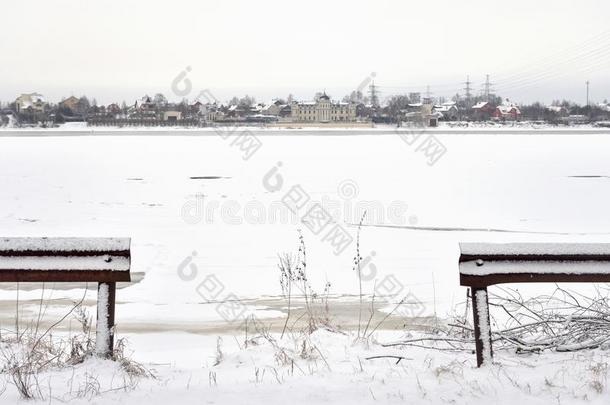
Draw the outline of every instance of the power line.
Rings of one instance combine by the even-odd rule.
[[[528,67],[523,69],[522,66],[514,66],[514,68],[521,69],[504,76],[500,75],[496,79],[502,82],[511,82],[520,78],[530,76],[539,72],[540,67],[555,67],[559,64],[566,62],[566,55],[585,54],[599,50],[600,48],[599,43],[605,43],[610,37],[610,30],[607,30],[584,41],[574,45],[528,61]],[[605,45],[601,48],[607,48]],[[580,59],[582,56],[578,56]]]
[[[541,76],[524,81],[519,83],[502,85],[500,86],[500,91],[504,92],[509,91],[519,91],[526,88],[539,86],[541,82],[547,82],[551,80],[568,76],[573,74],[574,72],[566,69],[565,71],[553,72],[549,73],[544,76]],[[606,61],[600,62],[578,69],[580,74],[593,73],[600,70],[600,68],[604,68],[608,65]]]
[[[512,79],[503,81],[499,87],[503,88],[511,88],[526,87],[541,81],[547,80],[568,74],[575,69],[584,70],[594,69],[598,67],[603,66],[609,61],[610,51],[607,47],[603,46],[597,49],[588,51],[584,53],[574,55],[567,59],[564,58],[563,62],[556,64],[552,67],[540,70],[537,73],[524,75],[520,77],[516,76]],[[586,65],[582,66],[584,60]]]

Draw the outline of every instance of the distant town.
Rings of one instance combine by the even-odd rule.
[[[99,105],[94,98],[69,96],[56,103],[50,102],[40,93],[25,93],[16,97],[14,101],[0,104],[0,127],[17,128],[38,127],[49,128],[72,122],[80,122],[90,126],[175,126],[198,127],[226,125],[250,125],[296,127],[319,126],[366,127],[376,124],[437,126],[442,121],[466,126],[470,122],[508,123],[529,122],[557,125],[583,125],[610,126],[610,105],[607,101],[582,105],[566,100],[557,100],[548,105],[537,102],[530,104],[516,104],[507,99],[488,92],[480,95],[456,95],[450,99],[432,97],[428,94],[412,93],[391,96],[381,102],[373,83],[366,94],[357,90],[337,101],[324,91],[316,93],[310,101],[295,100],[292,95],[261,103],[251,96],[235,97],[223,103],[208,95],[192,101],[185,99],[179,102],[171,102],[161,93],[146,95],[132,102],[113,103],[106,105]]]

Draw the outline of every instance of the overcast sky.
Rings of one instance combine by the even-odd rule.
[[[153,1],[117,0],[92,1],[80,0],[29,0],[4,2],[0,11],[0,100],[13,100],[19,93],[38,91],[54,102],[68,96],[86,94],[101,103],[124,100],[129,103],[146,93],[163,92],[171,99],[181,99],[170,90],[173,79],[188,66],[193,90],[187,97],[194,98],[200,90],[209,89],[218,99],[225,100],[232,95],[250,94],[263,101],[293,93],[297,98],[311,98],[314,92],[325,89],[334,98],[339,98],[355,89],[374,72],[383,97],[411,91],[425,91],[427,83],[434,95],[450,96],[460,91],[468,74],[478,93],[488,73],[499,94],[520,101],[540,100],[549,102],[555,98],[568,98],[585,103],[585,80],[591,80],[591,99],[597,102],[610,97],[610,2],[606,0],[558,0],[548,1],[516,0],[497,2],[488,0],[448,1],[367,1],[309,0],[305,1],[191,0]]]

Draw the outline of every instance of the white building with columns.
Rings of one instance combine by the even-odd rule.
[[[351,122],[356,121],[356,106],[354,103],[342,102],[335,102],[331,101],[329,96],[324,93],[316,101],[304,102],[293,102],[291,106],[291,113],[292,121],[297,122]]]

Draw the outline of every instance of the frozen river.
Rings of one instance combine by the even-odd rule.
[[[307,246],[307,269],[312,288],[321,293],[329,281],[331,293],[348,303],[358,291],[358,278],[352,268],[357,224],[367,210],[360,241],[365,293],[372,294],[376,285],[382,308],[408,294],[411,303],[404,315],[445,314],[466,295],[457,278],[458,241],[543,241],[610,242],[610,131],[494,131],[490,130],[406,132],[396,133],[392,130],[276,131],[246,132],[240,129],[234,132],[208,132],[153,131],[101,131],[95,137],[76,132],[0,132],[0,235],[6,236],[131,236],[135,283],[118,290],[117,322],[135,329],[174,324],[183,329],[233,316],[216,302],[244,302],[245,308],[262,316],[278,316],[284,305],[275,299],[280,293],[277,254],[297,250],[299,228]],[[65,297],[75,301],[84,295],[81,285],[53,291],[45,285],[45,297],[53,298],[48,317],[66,310]],[[14,317],[15,286],[6,285],[0,292],[0,320],[4,324]],[[42,290],[22,285],[20,295],[25,313],[35,313]],[[535,286],[552,292],[553,286]]]

